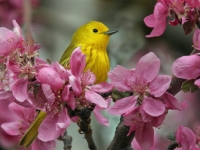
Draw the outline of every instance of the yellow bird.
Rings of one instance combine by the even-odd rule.
[[[85,24],[78,28],[74,34],[73,33],[72,39],[70,44],[63,54],[60,60],[60,64],[66,67],[70,64],[69,63],[70,57],[75,48],[80,47],[81,47],[81,51],[86,55],[86,62],[85,71],[89,70],[94,73],[96,77],[96,82],[94,83],[98,83],[103,82],[107,80],[107,74],[109,70],[110,66],[109,59],[107,53],[106,48],[108,44],[110,36],[111,35],[117,32],[116,30],[109,30],[107,26],[100,22],[94,21],[90,21],[89,23]],[[40,111],[40,112],[35,120],[24,136],[22,138],[20,141],[19,145],[23,145],[25,147],[29,147],[34,140],[37,136],[38,132],[38,129],[40,125],[46,116],[45,112]]]
[[[110,36],[111,35],[117,32],[116,30],[109,30],[103,23],[95,21],[92,21],[82,26],[76,31],[72,37],[72,40],[70,44],[63,54],[60,61],[60,65],[67,66],[69,62],[70,57],[74,49],[78,47],[81,47],[81,51],[86,55],[86,64],[85,71],[89,70],[94,73],[96,77],[96,82],[94,83],[98,83],[103,82],[107,80],[107,74],[110,68],[110,65],[107,53],[106,48],[108,44]]]

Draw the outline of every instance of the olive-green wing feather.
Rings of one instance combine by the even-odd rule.
[[[22,146],[26,147],[26,148],[30,146],[37,136],[38,134],[38,129],[40,125],[46,116],[46,113],[42,111],[40,111],[38,115],[28,130],[25,134],[20,141],[19,145]]]
[[[69,64],[70,57],[72,53],[77,46],[70,44],[63,54],[60,60],[60,64],[65,67]]]

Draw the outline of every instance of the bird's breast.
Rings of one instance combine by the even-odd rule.
[[[82,47],[81,48],[82,52],[86,55],[86,65],[84,70],[86,71],[89,70],[94,73],[96,77],[96,81],[95,83],[105,82],[107,79],[107,74],[110,68],[110,66],[109,59],[107,54],[106,49],[98,48],[97,46],[93,45],[89,46]]]

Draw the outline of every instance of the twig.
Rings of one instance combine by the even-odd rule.
[[[173,150],[178,147],[178,143],[173,143],[169,145],[167,149],[168,150]]]
[[[71,150],[72,146],[71,142],[72,144],[72,136],[68,136],[67,133],[67,131],[65,131],[64,136],[59,138],[59,139],[63,141],[64,145],[64,150]]]
[[[120,122],[116,128],[115,135],[110,145],[107,150],[133,150],[132,146],[131,148],[131,143],[134,137],[135,133],[136,132],[132,132],[128,137],[127,135],[129,131],[129,126],[125,126],[123,123],[123,117],[121,117]]]
[[[78,110],[76,109],[75,111],[77,115],[79,118],[78,122],[77,123],[77,124],[79,127],[80,128],[79,131],[80,134],[84,134],[85,136],[85,138],[88,144],[88,148],[91,150],[97,150],[97,148],[92,136],[92,130],[90,125],[91,119],[90,120],[91,113],[93,110],[95,106],[94,104],[92,107],[88,108],[83,108],[82,110]]]

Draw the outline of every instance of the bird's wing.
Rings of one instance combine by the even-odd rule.
[[[60,60],[60,64],[65,67],[69,65],[69,61],[72,53],[76,47],[75,45],[70,44],[65,51],[62,56]]]

